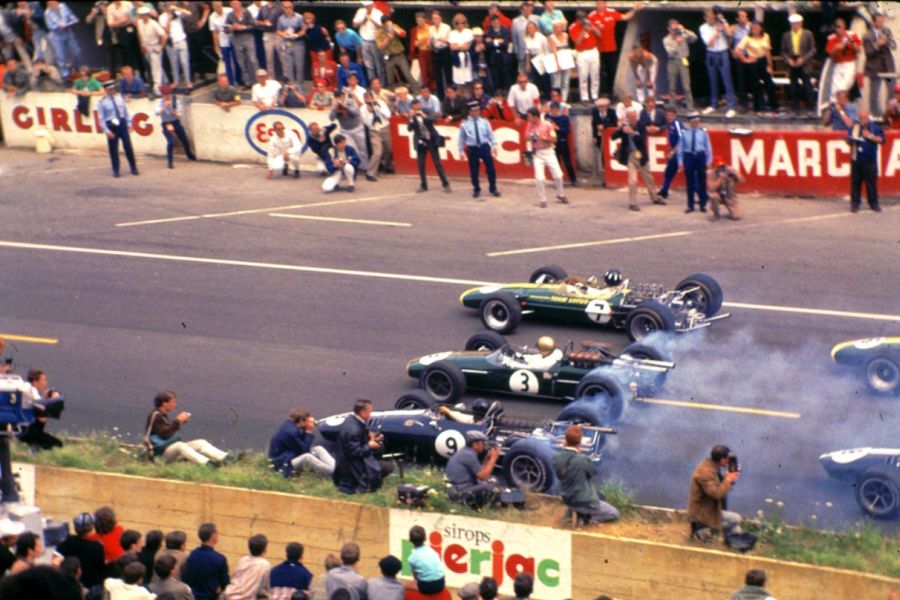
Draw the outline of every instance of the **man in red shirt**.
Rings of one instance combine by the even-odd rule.
[[[329,60],[325,51],[318,51],[316,57],[316,59],[311,69],[312,80],[315,81],[320,79],[326,81],[326,89],[333,92],[337,86],[337,65],[333,60]]]
[[[512,20],[505,16],[499,9],[500,3],[498,2],[492,2],[489,7],[487,16],[484,18],[482,28],[485,32],[489,30],[491,26],[490,21],[492,17],[496,15],[498,17],[501,26],[510,29],[512,24]]]
[[[596,9],[589,14],[588,19],[601,30],[600,43],[599,47],[601,66],[601,73],[600,80],[603,94],[608,94],[612,91],[616,72],[617,48],[615,29],[616,24],[620,21],[629,21],[642,7],[642,2],[636,2],[633,9],[623,14],[608,8],[606,0],[597,0]]]
[[[856,78],[856,66],[857,58],[862,46],[861,40],[857,34],[848,31],[844,19],[838,18],[835,22],[835,31],[827,37],[826,52],[833,62],[831,78],[830,99],[834,99],[837,92],[850,90]]]
[[[577,11],[575,21],[569,26],[569,35],[574,44],[576,52],[576,62],[579,81],[580,98],[582,102],[594,101],[599,97],[600,79],[600,58],[599,49],[601,44],[602,28],[587,18],[586,11]]]

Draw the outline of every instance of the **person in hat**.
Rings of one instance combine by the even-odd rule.
[[[491,480],[492,473],[499,457],[499,447],[495,446],[488,450],[484,462],[480,461],[479,456],[485,454],[487,437],[483,432],[476,430],[466,431],[466,439],[467,445],[451,456],[445,468],[445,474],[450,484],[448,494],[452,501],[479,509],[494,502],[497,496],[497,486]]]
[[[545,169],[549,169],[555,185],[557,200],[564,205],[570,203],[563,192],[563,174],[554,151],[557,134],[552,124],[548,121],[541,119],[540,111],[536,108],[530,108],[527,113],[527,124],[525,130],[525,138],[527,150],[526,156],[530,156],[534,169],[535,179],[539,202],[539,206],[544,209],[547,205],[545,187]]]
[[[251,101],[258,110],[263,111],[270,110],[276,107],[281,90],[281,84],[277,81],[268,77],[268,72],[264,69],[260,68],[255,71],[257,83],[252,86]]]
[[[416,192],[421,193],[428,191],[428,185],[425,171],[427,156],[431,157],[432,162],[441,181],[444,191],[448,193],[452,190],[443,168],[438,148],[445,146],[445,139],[437,131],[435,127],[436,116],[433,112],[423,110],[421,99],[413,99],[407,129],[413,133],[413,142],[415,146],[420,185]]]
[[[635,108],[628,108],[625,113],[625,118],[621,125],[612,135],[612,140],[619,140],[620,144],[616,152],[615,159],[622,165],[627,167],[628,173],[629,209],[633,211],[640,211],[637,200],[638,175],[642,178],[652,203],[664,205],[666,201],[656,195],[656,187],[649,169],[647,145],[647,127],[639,118],[639,110]]]
[[[97,108],[98,117],[104,133],[107,137],[108,148],[112,169],[113,176],[119,178],[120,164],[118,151],[120,140],[132,174],[139,175],[129,133],[133,131],[132,124],[132,119],[124,99],[118,92],[118,86],[115,80],[111,79],[103,84],[106,94],[98,103]]]
[[[148,6],[141,6],[137,12],[138,18],[135,24],[144,58],[149,63],[154,93],[158,94],[161,84],[165,83],[167,78],[163,69],[162,55],[165,49],[168,36],[162,25],[156,20],[151,17],[152,9]]]
[[[740,173],[730,166],[726,162],[721,156],[715,156],[709,173],[708,186],[711,192],[710,199],[710,205],[712,212],[709,219],[716,222],[720,217],[720,204],[727,210],[729,219],[739,220],[743,214],[738,200],[736,186],[744,182],[744,178]]]
[[[459,153],[466,156],[469,164],[470,176],[473,188],[473,198],[479,198],[481,194],[479,175],[480,162],[484,162],[488,180],[490,194],[496,197],[501,195],[497,188],[494,160],[497,154],[497,143],[489,122],[481,116],[480,104],[476,101],[470,101],[468,105],[469,117],[460,125],[458,140]]]
[[[887,108],[883,116],[883,119],[890,129],[900,129],[900,83],[896,83],[893,90],[894,95],[888,102]]]
[[[162,126],[162,131],[167,143],[166,147],[168,168],[174,168],[173,161],[175,138],[177,137],[181,144],[189,161],[194,161],[198,160],[192,151],[185,131],[180,121],[182,114],[175,96],[170,85],[166,84],[160,86],[161,98],[157,101],[156,113],[160,118]]]
[[[870,110],[873,115],[881,115],[881,97],[882,73],[893,73],[897,71],[895,64],[894,55],[897,45],[891,28],[885,25],[885,15],[880,12],[874,15],[872,26],[863,39],[863,47],[866,57],[864,72],[869,85]],[[893,79],[886,79],[887,90],[890,90]]]
[[[876,212],[881,212],[877,190],[878,166],[878,145],[884,144],[886,138],[881,128],[871,120],[870,111],[862,110],[859,114],[859,119],[851,128],[847,138],[851,146],[851,188],[850,197],[851,211],[855,213],[860,210],[862,184],[865,183],[867,191],[867,200],[871,209]]]
[[[25,525],[18,521],[14,521],[8,518],[0,519],[0,577],[8,571],[16,561],[15,549],[18,536],[25,531]]]
[[[708,199],[706,176],[707,169],[712,161],[712,151],[709,136],[705,130],[700,128],[700,114],[695,111],[688,114],[689,127],[684,130],[681,141],[678,145],[678,157],[679,169],[684,171],[686,181],[687,197],[687,207],[684,213],[692,213],[695,209],[695,195],[699,197],[700,212],[706,212],[706,206]]]
[[[789,17],[790,30],[784,33],[781,40],[781,54],[788,69],[788,74],[790,82],[788,96],[792,110],[799,110],[801,99],[805,104],[806,108],[809,109],[815,106],[814,92],[810,80],[813,60],[817,52],[814,38],[812,33],[803,27],[803,17],[795,13]]]
[[[405,588],[404,583],[398,580],[397,576],[400,572],[402,568],[402,563],[399,558],[393,555],[388,555],[379,560],[378,565],[381,573],[381,577],[376,577],[370,578],[367,582],[367,593],[368,597],[376,600],[403,600],[405,593]]]
[[[609,98],[605,96],[601,96],[595,102],[591,112],[592,118],[592,137],[596,150],[594,164],[595,175],[599,175],[601,187],[606,187],[605,177],[606,169],[605,161],[603,151],[603,139],[605,131],[610,130],[614,130],[618,125],[618,119],[615,110],[613,109]]]
[[[57,551],[65,557],[75,557],[79,559],[81,566],[81,574],[80,581],[83,586],[89,590],[93,587],[102,584],[105,564],[104,548],[102,543],[89,538],[94,530],[94,518],[90,513],[82,512],[72,519],[74,534],[70,535],[57,547]]]

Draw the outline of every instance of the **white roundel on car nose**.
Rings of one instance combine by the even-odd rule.
[[[855,348],[863,350],[874,348],[884,343],[885,339],[884,337],[878,337],[874,338],[869,338],[858,341],[854,345]]]
[[[585,308],[588,318],[600,324],[605,324],[610,321],[612,314],[612,310],[608,302],[604,300],[600,300],[594,299]]]
[[[530,394],[537,394],[539,390],[539,386],[538,379],[532,371],[521,369],[512,373],[509,379],[509,386],[510,390],[517,393]]]
[[[441,456],[448,459],[466,445],[464,436],[460,431],[454,430],[445,430],[438,435],[434,443],[436,452]]]

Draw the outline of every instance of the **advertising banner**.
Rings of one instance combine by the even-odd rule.
[[[532,599],[555,600],[572,596],[571,532],[548,528],[444,514],[429,513],[392,509],[390,513],[390,552],[403,561],[402,576],[411,577],[407,559],[414,548],[408,539],[410,528],[415,524],[425,528],[428,543],[442,559],[447,586],[458,587],[470,582],[478,582],[485,576],[496,578],[502,596],[513,594],[513,580],[518,573],[527,572],[533,576],[535,587]]]
[[[736,135],[724,130],[710,130],[709,134],[714,155],[719,155],[746,178],[746,183],[738,187],[740,192],[759,192],[777,195],[832,196],[849,194],[850,186],[850,146],[841,132],[825,131],[818,132],[800,131],[755,131],[745,135]],[[879,191],[881,195],[900,195],[900,134],[886,133],[886,142],[880,148]],[[613,186],[627,186],[627,168],[612,158],[618,148],[619,140],[611,140],[611,132],[604,139],[604,153],[607,183]],[[661,184],[667,160],[668,143],[664,135],[648,138],[648,156],[650,169],[657,183]],[[684,175],[679,173],[674,180],[675,187],[684,188]]]

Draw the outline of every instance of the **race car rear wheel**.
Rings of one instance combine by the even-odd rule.
[[[394,408],[400,410],[407,410],[426,409],[430,408],[432,404],[431,397],[425,392],[421,390],[412,390],[399,398],[395,403]]]
[[[511,333],[518,327],[522,317],[522,310],[515,296],[508,292],[496,292],[489,295],[482,300],[480,307],[481,320],[485,327],[493,331],[503,334]]]
[[[577,400],[564,407],[556,417],[556,421],[567,421],[575,424],[599,427],[604,427],[604,417],[598,407],[584,400]],[[605,445],[607,434],[602,434],[600,447]]]
[[[639,342],[635,342],[626,347],[623,354],[636,359],[640,359],[671,362],[671,358],[659,349],[651,345]],[[650,396],[664,386],[668,372],[663,372],[655,373],[649,372],[645,373],[639,370],[639,387],[638,394],[642,396]]]
[[[888,474],[878,471],[870,471],[859,477],[856,484],[856,497],[859,504],[864,511],[875,519],[890,519],[900,515],[900,491],[896,482]]]
[[[442,404],[453,403],[459,400],[466,388],[466,382],[465,377],[459,366],[452,362],[443,360],[428,366],[423,372],[420,379],[420,387],[435,401]]]
[[[539,284],[552,283],[564,280],[568,275],[564,269],[555,265],[547,265],[536,270],[532,273],[529,279],[530,283]]]
[[[675,321],[671,309],[655,300],[648,300],[643,302],[629,313],[626,322],[626,331],[631,341],[638,341],[647,336],[658,331],[675,331]]]
[[[900,360],[895,356],[884,354],[880,354],[868,360],[865,367],[865,374],[866,382],[870,389],[875,392],[881,394],[896,394],[900,393]]]
[[[605,422],[610,423],[617,421],[624,413],[625,392],[620,383],[612,377],[603,373],[590,373],[581,380],[575,391],[575,401],[583,400],[595,407],[598,413]]]
[[[685,295],[685,299],[690,303],[689,307],[694,308],[701,312],[707,317],[712,317],[718,312],[722,305],[724,297],[721,287],[715,279],[708,275],[699,273],[688,276],[675,287],[679,291],[692,288],[700,288]]]
[[[472,335],[467,341],[465,347],[465,351],[493,351],[499,349],[507,343],[505,338],[501,335],[494,331],[486,330],[488,331],[482,331]]]
[[[504,467],[507,479],[513,486],[537,492],[548,492],[556,482],[555,474],[551,462],[552,454],[548,446],[543,443],[533,439],[522,439],[514,443],[506,454],[504,461]]]

